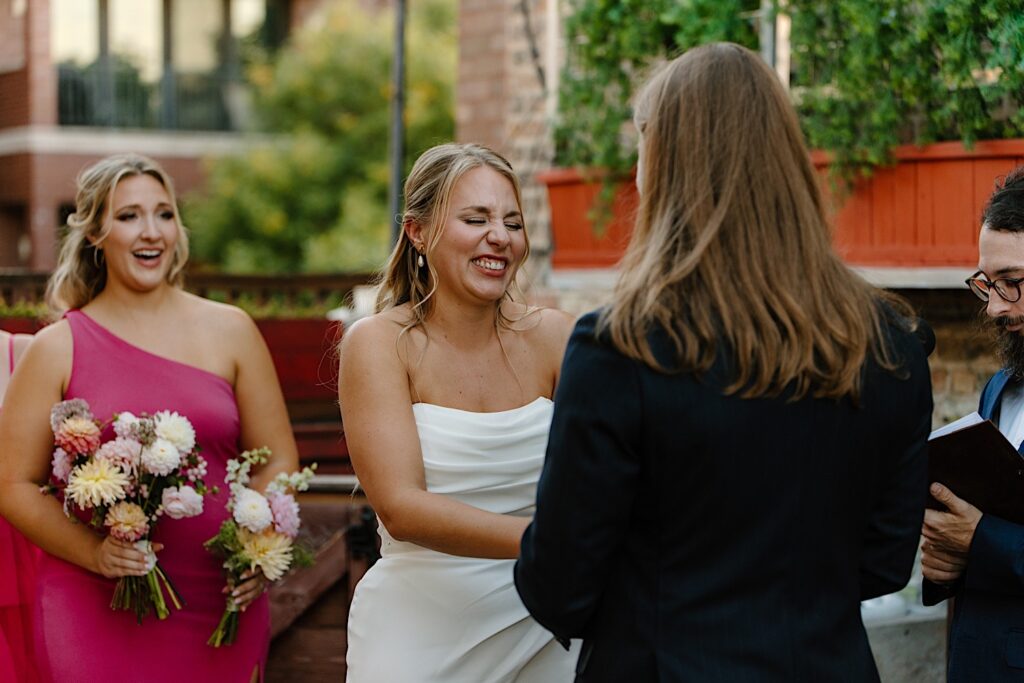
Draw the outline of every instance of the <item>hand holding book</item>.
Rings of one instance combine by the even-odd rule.
[[[1024,459],[990,420],[985,420],[977,413],[973,413],[932,433],[929,439],[929,481],[942,483],[957,496],[984,512],[1018,524],[1024,524]],[[942,509],[942,505],[930,497],[928,505],[934,509]]]

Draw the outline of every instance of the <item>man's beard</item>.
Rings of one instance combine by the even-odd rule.
[[[1015,325],[1024,323],[1024,317],[1010,317],[1002,316],[993,320],[998,353],[1004,367],[1014,378],[1019,380],[1024,379],[1024,331],[1013,332],[1006,329],[1007,325]]]

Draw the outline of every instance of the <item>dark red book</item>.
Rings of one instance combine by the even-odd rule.
[[[983,512],[1019,524],[1024,524],[1024,459],[991,420],[983,420],[976,412],[932,433],[929,440],[929,481],[943,484],[958,497],[972,504]],[[940,503],[929,497],[929,508],[944,509]]]

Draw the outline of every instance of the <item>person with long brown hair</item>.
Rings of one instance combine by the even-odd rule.
[[[341,348],[339,395],[349,453],[361,485],[378,516],[382,556],[356,586],[348,620],[348,680],[352,683],[387,681],[391,683],[548,683],[572,678],[573,658],[527,612],[514,591],[512,569],[521,536],[532,515],[536,483],[540,473],[562,354],[573,320],[560,311],[525,306],[515,280],[530,250],[517,179],[507,160],[486,147],[473,144],[445,144],[427,150],[416,161],[406,181],[403,231],[382,276],[376,314],[347,329]]]
[[[711,681],[878,680],[860,615],[859,601],[900,589],[910,578],[926,495],[926,448],[932,405],[927,357],[930,336],[918,334],[908,307],[853,275],[833,250],[823,202],[793,108],[775,74],[751,50],[722,42],[693,49],[663,66],[638,93],[634,118],[640,134],[637,180],[641,204],[611,305],[579,320],[566,352],[534,521],[525,533],[515,577],[520,594],[533,616],[562,639],[584,637],[576,681]]]

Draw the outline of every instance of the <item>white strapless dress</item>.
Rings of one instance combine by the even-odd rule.
[[[573,681],[578,642],[569,653],[554,640],[553,635],[530,618],[513,584],[513,561],[457,557],[393,539],[380,523],[381,558],[360,581],[354,593],[348,621],[348,683],[568,683]],[[478,413],[422,403],[412,405],[422,449],[428,491],[495,513],[529,517],[533,515],[536,487],[543,463],[553,406],[549,399],[542,397],[520,408],[494,413]]]

